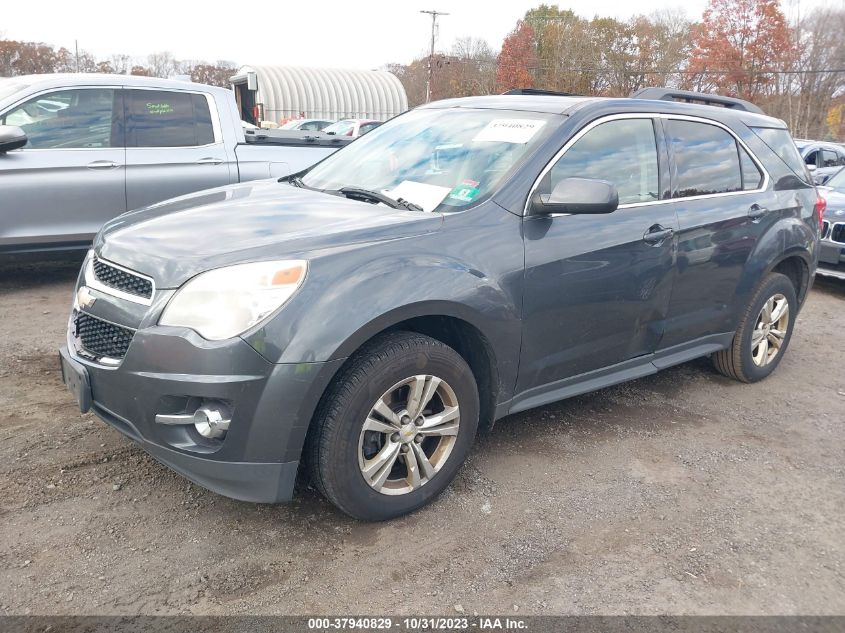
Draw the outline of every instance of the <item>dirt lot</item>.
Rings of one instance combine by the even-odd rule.
[[[77,264],[0,268],[0,614],[327,613],[472,613],[569,614],[713,614],[845,614],[845,348],[845,283],[818,283],[801,315],[786,360],[770,379],[749,387],[717,376],[705,360],[690,363],[648,378],[505,419],[481,439],[455,484],[433,506],[393,523],[368,525],[343,517],[311,490],[302,491],[291,506],[261,506],[231,501],[192,485],[153,461],[129,441],[90,415],[80,416],[58,373],[56,351],[62,341]]]

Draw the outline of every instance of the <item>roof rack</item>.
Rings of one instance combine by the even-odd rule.
[[[532,88],[515,88],[503,93],[503,95],[522,96],[563,96],[567,97],[574,96],[582,96],[574,93],[564,92]]]
[[[751,103],[741,99],[712,94],[681,90],[662,87],[647,87],[632,93],[630,98],[687,102],[688,103],[701,103],[708,105],[721,106],[727,108],[751,113],[764,114],[763,110]]]

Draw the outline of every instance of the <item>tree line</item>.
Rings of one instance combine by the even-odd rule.
[[[126,74],[167,78],[179,75],[186,75],[196,82],[225,87],[230,86],[230,79],[239,67],[233,62],[222,60],[211,62],[200,60],[178,60],[169,52],[153,53],[144,58],[133,57],[125,54],[115,54],[106,59],[98,60],[89,52],[82,50],[75,52],[64,47],[56,48],[44,43],[0,39],[0,77],[11,77],[20,75],[69,72]]]
[[[432,99],[479,94],[500,93],[515,87],[544,89],[583,95],[626,96],[641,88],[656,85],[741,97],[760,105],[767,113],[785,120],[796,137],[845,139],[845,8],[820,8],[789,22],[777,0],[711,0],[699,21],[691,21],[680,11],[665,10],[647,16],[639,15],[625,20],[597,16],[589,20],[556,5],[540,4],[519,20],[496,53],[485,41],[472,38],[459,39],[449,51],[433,56]],[[401,79],[412,106],[424,101],[429,58],[425,55],[407,65],[394,64],[387,67]]]
[[[845,140],[845,8],[822,7],[788,21],[777,0],[711,0],[699,21],[689,20],[681,10],[669,10],[623,19],[598,16],[588,19],[555,5],[542,4],[526,12],[496,51],[483,39],[468,36],[456,40],[448,50],[420,57],[407,64],[387,64],[386,68],[400,78],[412,107],[424,102],[431,60],[433,99],[500,93],[515,87],[543,89],[585,95],[626,96],[643,87],[658,85],[742,97],[760,105],[767,113],[785,120],[796,137]],[[238,66],[228,61],[177,60],[170,52],[154,53],[142,59],[119,54],[100,61],[86,51],[75,52],[45,44],[0,39],[0,76],[58,72],[99,72],[156,76],[189,75],[194,81],[227,87]]]

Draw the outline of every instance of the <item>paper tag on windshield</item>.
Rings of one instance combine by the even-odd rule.
[[[474,142],[495,142],[521,144],[527,143],[542,127],[545,122],[541,120],[529,119],[493,119],[483,129],[479,131],[473,139]]]
[[[420,206],[425,212],[433,211],[451,191],[449,187],[444,187],[413,181],[405,180],[391,190],[384,190],[385,194],[394,199],[402,199]]]

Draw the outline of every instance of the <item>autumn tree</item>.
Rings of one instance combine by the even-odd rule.
[[[194,65],[188,73],[194,82],[223,87],[229,87],[231,84],[231,77],[237,73],[237,65],[228,61],[219,60],[213,64],[205,62],[200,62]]]
[[[697,90],[714,90],[754,101],[765,95],[767,91],[775,82],[776,74],[770,71],[780,68],[791,56],[792,44],[787,21],[776,0],[710,0],[701,22],[694,30],[694,47],[689,69],[690,80]]]
[[[534,29],[524,21],[520,21],[515,28],[505,39],[498,57],[497,63],[496,80],[497,88],[501,93],[513,88],[526,87],[531,87],[535,85],[532,72],[536,67],[536,53],[534,35]]]

